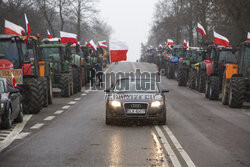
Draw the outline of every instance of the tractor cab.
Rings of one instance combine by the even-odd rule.
[[[244,77],[249,78],[250,78],[250,42],[243,42],[241,46],[241,51],[240,49],[241,54],[238,57],[238,62],[239,68],[238,66],[239,73],[243,75]]]
[[[1,61],[0,65],[0,69],[18,69],[22,68],[22,64],[24,60],[26,54],[27,49],[25,44],[22,39],[18,36],[10,35],[0,35],[0,57]]]

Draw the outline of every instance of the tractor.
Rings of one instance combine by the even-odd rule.
[[[44,40],[43,44],[39,45],[39,49],[40,55],[39,59],[44,61],[49,62],[50,68],[52,75],[51,74],[52,86],[53,88],[57,88],[62,89],[60,93],[62,97],[68,97],[72,95],[73,93],[73,77],[72,62],[71,64],[72,59],[71,54],[71,50],[67,45],[58,43],[52,43],[45,41]]]
[[[173,47],[172,51],[169,50],[167,54],[166,59],[164,65],[165,63],[165,69],[166,75],[168,79],[173,79],[177,76],[175,76],[175,72],[177,67],[180,54],[182,49],[178,46],[174,46],[176,47]]]
[[[211,100],[218,100],[222,87],[222,82],[225,68],[226,64],[231,63],[236,63],[237,58],[236,54],[237,56],[236,50],[231,47],[217,47],[213,45],[208,47],[207,51],[208,55],[211,59],[206,62],[206,81],[205,96]]]
[[[197,52],[198,56],[195,63],[193,64],[191,64],[191,77],[190,81],[189,86],[191,89],[195,89],[200,92],[203,93],[205,92],[206,74],[204,68],[205,70],[205,65],[207,64],[208,58],[206,53],[207,53],[205,49],[199,49]]]
[[[229,104],[229,107],[235,108],[239,108],[242,107],[243,103],[246,102],[250,102],[250,42],[245,41],[241,44],[239,56],[238,56],[236,64],[227,64],[226,67],[223,77],[222,96],[222,103],[225,105]]]
[[[33,43],[34,41],[30,39],[27,42],[27,44],[25,44],[23,39],[19,36],[11,35],[7,35],[5,34],[0,36],[0,76],[8,79],[13,84],[13,78],[15,78],[17,84],[23,97],[23,108],[25,113],[31,114],[35,114],[39,112],[42,108],[44,96],[43,92],[44,92],[42,83],[39,78],[39,64],[37,56],[36,47]]]

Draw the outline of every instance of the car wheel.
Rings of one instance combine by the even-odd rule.
[[[20,107],[20,111],[16,119],[15,118],[15,122],[19,123],[23,122],[23,106],[21,102]]]
[[[11,107],[9,107],[8,112],[6,116],[3,116],[3,120],[2,125],[1,125],[3,129],[10,129],[12,125],[11,115],[12,111]]]

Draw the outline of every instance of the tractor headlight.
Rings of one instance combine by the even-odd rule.
[[[111,105],[114,107],[121,107],[121,103],[122,102],[118,101],[114,100],[116,101],[111,101]]]
[[[1,107],[3,110],[4,106],[4,103],[1,103]]]
[[[164,102],[158,101],[154,101],[151,103],[151,107],[155,108],[160,107],[163,103]]]

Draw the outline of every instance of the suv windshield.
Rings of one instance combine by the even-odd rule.
[[[6,59],[10,61],[14,64],[15,67],[19,66],[19,58],[18,49],[16,43],[17,42],[11,42],[11,40],[9,39],[7,40],[1,40],[0,43],[0,59]]]
[[[139,92],[158,93],[159,91],[158,87],[155,81],[154,80],[146,79],[120,79],[122,80],[118,80],[115,86],[114,91],[117,92],[123,91],[126,92]]]

